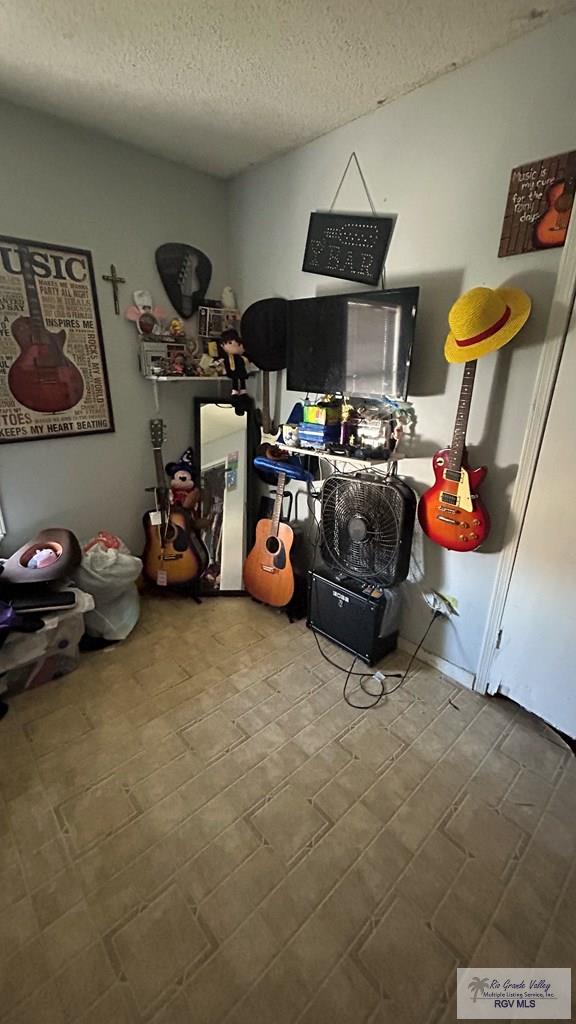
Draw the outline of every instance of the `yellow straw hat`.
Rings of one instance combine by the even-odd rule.
[[[460,363],[477,359],[503,346],[517,334],[529,317],[531,309],[531,299],[523,290],[515,288],[504,288],[492,289],[485,287],[476,287],[463,294],[453,305],[448,316],[450,331],[447,337],[444,351],[446,360],[451,363]]]

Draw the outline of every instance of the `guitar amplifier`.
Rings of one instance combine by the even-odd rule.
[[[307,623],[309,628],[325,636],[369,665],[396,649],[398,635],[401,604],[400,594],[398,588],[386,588],[376,583],[359,580],[323,567],[309,572],[308,612]]]

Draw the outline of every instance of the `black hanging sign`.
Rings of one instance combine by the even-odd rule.
[[[379,283],[395,219],[389,216],[355,215],[327,212],[311,213],[302,270],[306,272],[374,285]]]

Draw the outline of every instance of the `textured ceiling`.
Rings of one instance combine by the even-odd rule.
[[[0,0],[0,96],[35,107],[225,178],[320,135],[542,24],[549,17],[576,9],[574,0],[405,0],[79,0]]]

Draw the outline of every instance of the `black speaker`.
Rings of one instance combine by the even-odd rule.
[[[401,599],[397,588],[385,588],[377,583],[362,581],[323,567],[309,572],[308,627],[321,634],[370,665],[378,661],[385,655],[396,649],[399,625]]]

